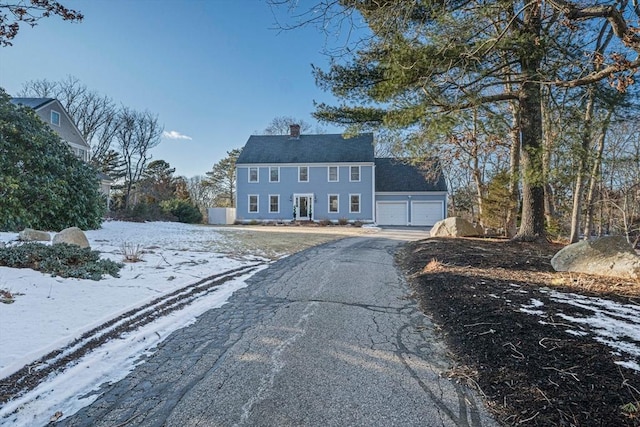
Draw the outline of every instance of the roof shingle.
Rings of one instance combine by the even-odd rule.
[[[374,162],[373,135],[368,133],[349,138],[345,138],[339,134],[302,135],[298,138],[292,138],[288,135],[251,135],[236,163],[241,164],[281,164],[304,163]]]
[[[406,161],[400,159],[386,158],[375,158],[375,166],[376,192],[406,192],[447,191],[446,183],[437,160],[428,161],[423,169]]]
[[[55,100],[52,98],[11,98],[9,101],[15,105],[22,105],[34,109],[35,110]]]

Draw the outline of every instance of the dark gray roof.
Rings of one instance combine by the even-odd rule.
[[[56,99],[50,98],[10,98],[10,102],[16,105],[23,105],[36,110],[41,107]]]
[[[375,192],[414,192],[437,191],[447,191],[446,183],[437,160],[428,160],[423,168],[413,165],[406,160],[389,158],[376,158],[375,161]]]
[[[349,138],[344,138],[339,134],[300,135],[299,138],[292,138],[288,135],[254,135],[250,137],[243,149],[236,163],[241,164],[314,163],[361,162],[374,162],[373,135],[368,133]]]

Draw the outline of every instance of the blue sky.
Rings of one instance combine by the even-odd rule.
[[[336,103],[332,96],[316,87],[311,71],[311,63],[325,68],[330,59],[321,53],[327,42],[326,35],[312,27],[282,32],[275,29],[275,18],[265,0],[63,0],[64,5],[81,11],[86,16],[80,24],[64,22],[57,17],[42,19],[35,28],[23,25],[12,46],[0,48],[0,86],[14,96],[26,81],[37,79],[60,80],[69,75],[76,77],[91,89],[108,96],[124,106],[157,114],[166,131],[190,138],[180,139],[165,138],[152,152],[154,159],[163,159],[176,168],[176,174],[189,177],[204,174],[231,149],[243,146],[250,135],[263,130],[275,116],[291,116],[316,124],[310,115],[314,109],[312,101]],[[342,129],[322,124],[327,133],[340,133]]]

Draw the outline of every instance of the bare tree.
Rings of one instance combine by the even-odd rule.
[[[615,124],[608,135],[610,146],[605,151],[602,163],[603,174],[602,209],[607,212],[604,227],[604,233],[618,233],[626,235],[630,242],[634,233],[640,236],[640,125],[634,121]]]
[[[207,185],[207,181],[205,177],[199,175],[186,179],[186,185],[189,196],[193,204],[198,207],[205,218],[207,213],[207,208],[213,206],[216,195],[214,188],[210,185]]]
[[[290,125],[296,124],[300,125],[300,133],[310,133],[312,130],[312,125],[307,122],[303,120],[294,118],[289,116],[278,116],[280,117],[275,117],[264,131],[264,134],[269,135],[285,135],[289,134],[290,130]]]
[[[78,11],[67,8],[57,1],[53,0],[17,0],[12,3],[0,3],[0,46],[12,46],[12,41],[17,35],[20,29],[20,23],[24,23],[30,25],[31,27],[35,26],[40,19],[56,15],[60,16],[64,20],[74,22],[79,22],[83,20],[84,16]]]
[[[23,84],[22,88],[18,95],[24,97],[48,97],[55,98],[60,101],[75,123],[84,139],[91,145],[91,163],[97,165],[101,163],[113,140],[117,129],[117,123],[118,109],[111,98],[99,94],[95,91],[89,89],[75,77],[69,76],[60,81],[54,82],[45,79],[29,81]]]
[[[131,206],[130,196],[133,188],[140,179],[151,156],[148,151],[160,143],[160,139],[163,129],[158,122],[158,118],[147,111],[141,112],[124,107],[120,109],[117,129],[115,135],[123,159],[124,167],[124,208],[127,209]]]

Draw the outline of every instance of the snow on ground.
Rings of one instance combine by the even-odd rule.
[[[160,222],[146,223],[133,223],[110,221],[104,223],[102,229],[85,232],[93,250],[101,251],[101,256],[120,262],[123,258],[123,245],[143,247],[142,262],[128,263],[121,269],[119,279],[108,276],[99,281],[55,277],[28,269],[14,269],[0,266],[0,290],[7,290],[15,296],[15,303],[0,305],[0,379],[7,376],[51,351],[65,346],[84,333],[105,322],[160,296],[209,276],[243,266],[255,265],[266,260],[255,258],[231,258],[227,254],[225,238],[213,227]],[[229,281],[184,309],[164,317],[118,340],[113,340],[83,358],[78,365],[44,383],[37,389],[20,398],[6,404],[0,410],[0,425],[9,422],[13,425],[44,425],[52,414],[59,410],[66,416],[91,403],[96,396],[80,399],[97,385],[120,380],[134,367],[142,353],[150,350],[173,331],[194,322],[197,316],[209,309],[223,305],[234,291],[245,286],[245,281],[252,273]],[[0,243],[17,239],[17,233],[0,233]],[[18,408],[18,413],[6,418]]]
[[[574,329],[568,326],[565,332],[577,336],[592,336],[594,340],[606,345],[612,349],[612,353],[623,359],[617,364],[640,372],[640,306],[636,304],[625,304],[602,298],[592,297],[571,293],[564,293],[547,289],[542,289],[552,301],[567,305],[567,311],[575,312],[577,307],[582,314],[550,313],[545,309],[543,302],[537,299],[531,299],[530,304],[521,306],[520,311],[529,314],[544,317],[550,315],[557,316],[569,325],[575,325]],[[539,321],[544,324],[544,320]]]

